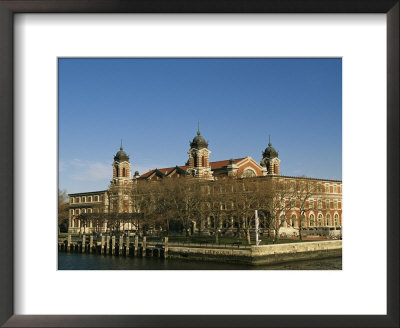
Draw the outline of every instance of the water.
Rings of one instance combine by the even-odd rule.
[[[281,264],[256,266],[211,262],[178,260],[174,259],[166,259],[150,257],[122,257],[87,254],[58,252],[58,262],[59,270],[342,270],[342,258],[340,257],[316,260],[290,262]]]

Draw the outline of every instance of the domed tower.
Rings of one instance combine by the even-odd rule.
[[[121,140],[121,145],[119,150],[114,157],[114,161],[112,165],[113,169],[113,176],[112,183],[116,185],[126,185],[130,183],[130,175],[131,165],[129,161],[129,157],[123,149],[122,142]]]
[[[280,161],[278,157],[278,153],[272,145],[269,136],[269,141],[268,146],[264,151],[262,154],[263,157],[260,163],[260,165],[264,168],[263,173],[265,175],[280,175],[280,169],[279,171]]]
[[[211,151],[208,148],[208,144],[200,132],[199,125],[197,134],[190,143],[190,150],[188,151],[189,157],[188,165],[189,163],[188,173],[195,177],[212,180],[213,178],[209,160],[210,155]]]
[[[108,194],[109,199],[108,203],[109,207],[109,213],[127,213],[132,211],[131,191],[131,187],[133,182],[130,177],[131,173],[131,165],[129,161],[129,157],[123,149],[122,142],[119,150],[114,157],[114,162],[112,163],[113,171],[113,178],[112,178]]]

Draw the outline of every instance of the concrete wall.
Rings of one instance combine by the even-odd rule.
[[[248,249],[232,249],[189,247],[169,247],[169,258],[175,258],[194,260],[213,261],[259,265],[262,264],[269,264],[312,259],[316,259],[341,256],[342,252],[342,240],[335,241],[326,241],[308,242],[285,244],[258,246],[252,246]]]

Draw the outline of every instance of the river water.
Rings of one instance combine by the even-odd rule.
[[[290,262],[281,264],[256,266],[236,264],[198,261],[192,261],[172,259],[166,259],[150,257],[122,257],[88,254],[58,252],[58,269],[61,270],[342,270],[342,258],[340,257],[316,260],[300,261]]]

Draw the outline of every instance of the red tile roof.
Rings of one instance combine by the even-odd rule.
[[[153,174],[157,170],[165,175],[167,175],[171,173],[176,167],[168,167],[170,168],[166,168],[154,169],[149,171],[141,175],[140,178],[147,178]],[[223,161],[218,161],[210,162],[211,170],[215,171],[214,170],[222,168],[227,166],[230,162],[230,160],[221,160]],[[190,167],[186,165],[187,166],[177,166],[181,169],[185,171]],[[246,157],[243,158],[233,159],[234,163],[237,163],[242,160],[246,158]]]
[[[166,168],[154,169],[147,172],[141,175],[140,178],[146,178],[153,174],[156,171],[158,171],[166,175],[172,172],[176,167],[169,167],[171,168]],[[190,166],[179,166],[179,168],[186,171],[186,169]]]
[[[225,166],[229,165],[230,161],[231,160],[222,160],[224,161],[220,161],[210,162],[211,168],[213,170],[214,170],[225,167]],[[240,161],[246,158],[245,156],[244,158],[234,159],[233,160],[235,164]]]

